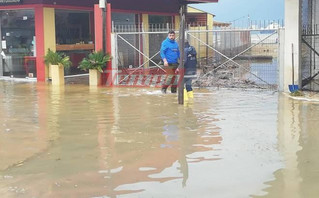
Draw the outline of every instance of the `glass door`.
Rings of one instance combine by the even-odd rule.
[[[7,10],[3,11],[0,11],[1,47],[2,69],[1,75],[5,76],[18,77],[36,77],[35,50],[35,34],[34,11],[32,10]]]

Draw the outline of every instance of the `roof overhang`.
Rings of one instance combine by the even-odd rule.
[[[183,3],[183,1],[186,2],[188,4],[203,3],[216,3],[219,1],[217,0],[182,0]]]
[[[181,5],[189,4],[208,3],[217,3],[219,0],[107,0],[108,3],[111,3],[112,9],[117,10],[129,10],[136,13],[139,12],[164,13],[179,14],[179,9]],[[93,5],[99,3],[99,0],[21,0],[21,5],[40,4],[48,5],[61,6],[89,7],[93,8]],[[0,7],[7,5],[0,4]]]

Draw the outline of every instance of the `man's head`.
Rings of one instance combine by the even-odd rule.
[[[168,33],[168,38],[173,41],[174,39],[175,41],[175,32],[172,30],[171,29]]]
[[[189,41],[185,39],[184,47],[185,45],[185,47],[189,47],[190,46]]]

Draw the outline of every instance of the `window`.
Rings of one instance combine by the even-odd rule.
[[[55,15],[56,31],[56,40],[57,44],[66,44],[87,43],[91,41],[92,41],[92,31],[90,28],[90,12],[82,11],[57,10],[56,11]]]

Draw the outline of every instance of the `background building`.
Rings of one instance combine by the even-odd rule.
[[[0,64],[0,76],[27,77],[37,77],[38,81],[45,81],[49,76],[49,69],[44,65],[43,58],[48,49],[64,52],[70,56],[74,66],[66,74],[76,74],[81,72],[76,68],[79,61],[90,52],[97,48],[97,43],[101,47],[100,33],[95,32],[99,27],[100,17],[97,13],[98,9],[94,10],[94,5],[99,4],[98,0],[70,0],[66,1],[62,0],[17,0],[10,3],[4,2],[0,3],[0,24],[2,44],[1,47],[2,54]],[[179,0],[165,0],[157,1],[137,0],[133,1],[127,0],[109,0],[108,2],[111,6],[112,18],[114,27],[118,28],[122,25],[129,25],[137,27],[140,24],[144,24],[144,30],[148,31],[152,26],[152,24],[165,23],[170,23],[175,30],[179,25]],[[217,2],[217,0],[194,1],[191,3],[212,2]]]

